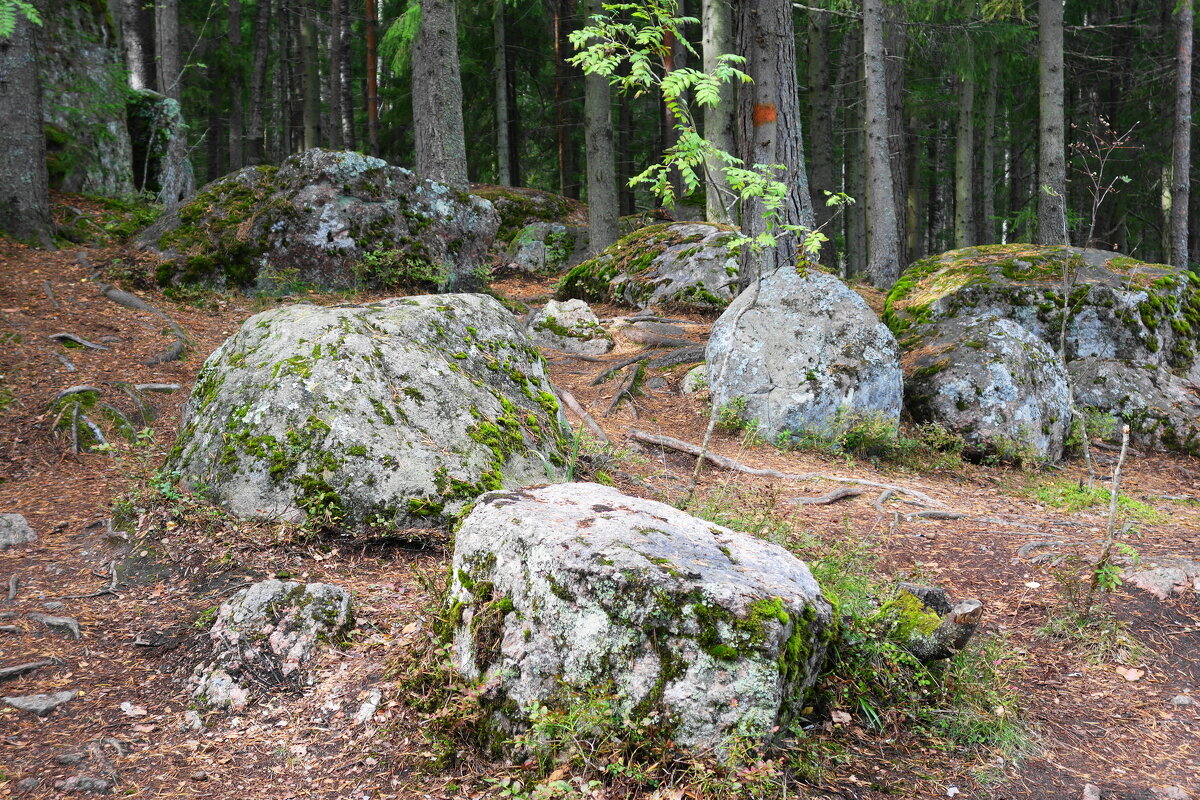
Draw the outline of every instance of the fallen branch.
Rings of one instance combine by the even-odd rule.
[[[45,666],[60,665],[63,663],[60,659],[53,658],[37,661],[24,663],[9,667],[0,668],[0,681],[4,681],[18,678],[35,671]]]
[[[962,513],[954,511],[934,510],[924,510],[920,511],[904,514],[906,520],[918,519],[941,520],[955,520],[964,518],[966,515]]]
[[[895,494],[893,490],[887,489],[880,493],[880,495],[874,500],[872,504],[877,511],[882,514],[886,514],[890,512],[882,505],[885,503]]]
[[[652,353],[640,353],[627,358],[605,369],[594,378],[590,385],[595,386],[599,385],[607,381],[617,372],[629,365],[638,362],[651,358]]]
[[[56,357],[68,372],[73,372],[77,370],[76,366],[64,355],[60,353],[55,353]]]
[[[629,431],[629,436],[638,441],[663,447],[694,456],[703,458],[718,467],[751,475],[794,481],[823,480],[890,490],[897,494],[907,494],[923,505],[944,507],[945,504],[930,497],[919,491],[897,485],[880,483],[862,479],[841,477],[817,472],[799,473],[783,473],[775,470],[754,468],[720,455],[703,451],[699,446],[670,437],[652,434],[637,429]]]
[[[17,595],[19,587],[19,579],[18,575],[14,574],[9,578],[7,597],[8,601],[14,601]]]
[[[705,346],[694,346],[677,350],[654,359],[648,362],[647,366],[652,369],[660,369],[690,363],[703,362],[705,358]]]
[[[108,351],[112,349],[105,345],[94,343],[70,333],[66,332],[60,332],[48,336],[49,339],[60,342],[65,341],[73,342],[85,348],[103,351]]]
[[[183,354],[185,347],[184,341],[178,339],[162,352],[143,363],[144,367],[178,360]]]
[[[62,305],[56,296],[51,280],[43,280],[43,290],[53,305],[57,309],[61,309]]]
[[[66,397],[76,394],[91,392],[100,394],[102,390],[96,386],[88,385],[75,385],[62,390],[55,396],[55,402],[59,401]]]
[[[137,391],[142,392],[162,392],[166,393],[175,392],[181,390],[181,385],[177,383],[163,384],[165,383],[147,383],[145,384],[136,384],[132,387]]]
[[[194,344],[194,340],[172,317],[133,294],[124,291],[108,283],[102,283],[99,287],[100,293],[109,300],[120,305],[131,309],[149,312],[163,319],[171,329],[177,338],[189,344]]]
[[[620,336],[631,342],[650,347],[659,347],[663,348],[674,347],[685,347],[694,345],[693,341],[665,336],[631,326],[622,328],[619,332]]]
[[[643,376],[644,370],[644,364],[638,363],[635,369],[624,379],[614,395],[609,405],[602,415],[606,417],[610,415],[619,405],[623,398],[628,398],[632,401],[633,393]]]
[[[603,430],[594,419],[569,391],[557,389],[558,395],[563,404],[579,417],[583,424],[587,426],[601,441],[608,443],[609,439]]]
[[[848,487],[841,487],[821,496],[814,498],[797,497],[793,499],[789,502],[800,505],[830,505],[845,499],[856,497],[865,494],[865,490]]]

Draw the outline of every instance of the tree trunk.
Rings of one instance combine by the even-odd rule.
[[[560,193],[577,200],[579,196],[579,185],[575,178],[576,166],[576,157],[571,135],[571,115],[569,106],[570,98],[569,91],[572,75],[566,59],[572,53],[569,41],[569,17],[573,4],[572,0],[551,0],[552,10],[552,33],[555,57],[555,120],[557,144]]]
[[[341,40],[343,8],[341,0],[332,0],[328,44],[329,69],[328,74],[329,120],[328,138],[331,146],[334,150],[351,149],[346,147],[343,134],[343,120],[341,87],[343,66]]]
[[[811,112],[809,131],[810,135],[815,222],[818,228],[826,228],[835,211],[823,201],[824,193],[838,191],[838,165],[835,159],[833,141],[833,87],[831,83],[829,62],[830,34],[829,14],[809,11],[808,34],[808,87]],[[837,253],[834,247],[825,247],[819,260],[827,267],[834,268],[837,263]]]
[[[242,43],[241,32],[241,0],[229,0],[228,25],[228,37],[230,48],[234,56],[231,60],[230,88],[230,98],[228,164],[230,171],[240,169],[244,164],[244,139],[243,94],[244,78],[240,53]]]
[[[303,148],[307,150],[319,146],[320,124],[320,80],[317,49],[317,37],[311,9],[301,4],[300,35],[301,55],[303,63]]]
[[[999,66],[999,51],[993,49],[989,57],[988,82],[984,104],[983,137],[981,159],[980,182],[976,190],[981,196],[980,217],[977,221],[977,241],[982,244],[990,244],[998,242],[996,231],[996,212],[995,203],[996,189],[995,172],[996,150],[997,88]]]
[[[468,184],[457,39],[457,26],[454,0],[420,0],[421,20],[412,55],[414,125],[417,173],[422,177],[442,182],[454,188],[465,190]]]
[[[844,37],[838,77],[839,97],[838,107],[842,110],[843,149],[846,154],[844,191],[857,200],[845,212],[846,276],[856,278],[866,274],[867,256],[866,211],[866,178],[864,128],[864,117],[862,111],[862,87],[863,61],[861,57],[861,34],[851,28]]]
[[[155,35],[155,21],[153,9],[143,0],[121,0],[121,10],[123,41],[123,49],[129,73],[129,86],[137,90],[157,90],[157,82],[154,43]]]
[[[511,186],[512,182],[510,169],[511,161],[508,113],[508,79],[505,19],[505,0],[494,0],[493,11],[494,74],[495,90],[494,104],[496,119],[496,147],[497,183],[503,186]]]
[[[509,51],[506,57],[506,91],[507,115],[509,127],[509,171],[512,185],[517,186],[523,185],[520,155],[521,151],[522,136],[517,104],[517,85],[516,52],[506,37],[506,46]]]
[[[155,51],[157,58],[157,81],[160,93],[172,99],[179,100],[181,96],[182,68],[178,0],[157,0],[154,7],[155,27]]]
[[[607,77],[595,74],[585,76],[585,119],[589,252],[595,256],[619,238],[619,215],[611,108],[611,90]],[[586,7],[589,16],[602,13],[602,0],[587,0]]]
[[[358,142],[354,122],[355,103],[353,89],[353,55],[352,50],[353,34],[351,26],[351,8],[348,0],[334,0],[340,10],[338,43],[341,67],[338,73],[339,90],[340,96],[339,105],[341,116],[337,122],[340,126],[343,146],[346,150],[356,150]]]
[[[366,16],[366,77],[368,146],[370,155],[379,156],[379,136],[378,113],[379,106],[378,91],[378,60],[377,56],[378,22],[376,0],[366,0],[365,6]],[[416,63],[414,50],[414,78]]]
[[[54,227],[49,204],[47,168],[38,59],[39,46],[37,28],[17,9],[15,27],[11,35],[0,40],[0,107],[5,108],[4,124],[0,126],[0,231],[20,240],[51,248]],[[36,0],[34,4],[44,10],[44,3]]]
[[[738,95],[743,157],[748,164],[781,164],[785,170],[776,177],[787,186],[787,194],[779,214],[781,223],[812,229],[815,223],[805,164],[799,107],[792,8],[790,0],[742,0],[737,9],[736,32],[738,51],[747,58],[745,68],[754,83],[740,85]],[[739,280],[746,286],[783,266],[796,265],[800,248],[796,235],[780,233],[776,246],[745,260]],[[756,236],[767,230],[768,220],[764,218],[765,208],[760,200],[752,197],[743,207],[742,226],[749,236]]]
[[[1173,144],[1173,184],[1170,226],[1170,263],[1181,268],[1188,268],[1188,240],[1191,128],[1193,21],[1192,0],[1184,0],[1176,13],[1177,45],[1174,129]]]
[[[910,146],[906,149],[907,178],[906,182],[905,215],[906,228],[905,232],[907,257],[910,262],[924,257],[926,252],[923,246],[922,234],[925,227],[921,224],[923,210],[920,191],[921,175],[924,165],[921,160],[919,126],[919,115],[916,109],[911,109],[907,117],[906,136]]]
[[[703,69],[708,73],[717,67],[717,56],[735,53],[731,0],[702,0],[702,37]],[[724,84],[720,90],[720,100],[716,106],[705,107],[703,114],[704,137],[717,148],[731,154],[735,153],[736,89],[732,84]],[[707,166],[706,217],[709,222],[731,224],[736,223],[736,200],[724,175],[724,164],[711,162]]]
[[[245,161],[249,164],[261,164],[264,160],[264,118],[265,88],[267,77],[267,58],[270,45],[270,15],[271,3],[267,0],[257,0],[254,27],[254,47],[251,72],[246,156]]]
[[[619,210],[622,216],[634,214],[636,210],[634,193],[627,183],[632,176],[632,164],[631,147],[633,128],[633,101],[629,93],[621,92],[618,97],[619,113],[617,151],[617,170],[618,176]]]
[[[906,66],[907,30],[903,3],[894,2],[885,4],[885,59],[884,63],[887,103],[888,127],[888,152],[893,184],[893,205],[897,226],[897,253],[898,269],[902,270],[910,259],[906,246],[906,228],[904,211],[907,199],[907,173],[905,169],[905,124],[904,105],[905,89],[904,78]]]
[[[883,0],[863,0],[863,41],[865,76],[865,133],[867,145],[868,255],[867,272],[872,284],[884,290],[889,289],[899,277],[900,261],[898,224],[888,142],[889,133],[884,55],[884,17]]]
[[[1044,245],[1068,245],[1065,208],[1066,196],[1063,58],[1063,0],[1039,0],[1039,70],[1040,92],[1039,116],[1038,221],[1037,242]]]
[[[973,177],[975,84],[968,65],[967,73],[959,79],[958,117],[956,129],[954,247],[962,248],[975,244],[972,215],[974,204]]]

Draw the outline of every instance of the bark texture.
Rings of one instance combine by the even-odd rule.
[[[496,141],[497,183],[502,186],[512,186],[508,109],[508,80],[505,11],[505,0],[494,0],[493,17],[494,72],[495,90],[494,104],[496,117]]]
[[[587,162],[588,219],[589,253],[596,256],[619,238],[619,215],[611,107],[611,89],[606,77],[590,73],[585,79],[585,131]],[[587,0],[587,11],[590,16],[602,12],[602,0]]]
[[[1188,267],[1188,233],[1191,133],[1193,22],[1192,0],[1184,0],[1176,14],[1177,45],[1173,159],[1172,203],[1170,221],[1170,264],[1184,268]]]
[[[462,93],[457,44],[457,26],[454,0],[421,0],[421,22],[413,52],[413,108],[417,171],[420,176],[441,182],[455,188],[465,190],[468,184],[462,108]]]
[[[154,45],[155,29],[153,8],[147,5],[144,0],[121,0],[122,42],[131,88],[140,90],[145,89],[157,91]]]
[[[157,0],[154,6],[155,34],[155,49],[157,60],[157,81],[160,93],[171,99],[179,100],[181,93],[182,66],[178,0]]]
[[[865,131],[867,155],[868,248],[867,269],[868,277],[874,285],[885,290],[894,284],[900,273],[900,247],[893,178],[889,148],[884,38],[884,0],[863,0],[863,37],[865,80]]]
[[[228,127],[229,133],[228,170],[236,170],[244,166],[244,123],[243,100],[244,77],[241,60],[234,58],[231,63],[230,84],[230,109]],[[241,29],[241,0],[229,0],[228,25],[228,37],[230,48],[234,53],[239,53],[242,44]]]
[[[1052,245],[1068,244],[1065,207],[1066,193],[1063,64],[1063,0],[1039,0],[1039,70],[1040,92],[1039,159],[1037,186],[1038,208],[1038,223],[1037,240],[1039,244]]]
[[[702,19],[703,68],[707,73],[716,68],[718,56],[733,53],[735,45],[730,0],[703,0]],[[721,86],[719,104],[704,108],[703,130],[705,138],[717,148],[731,154],[735,152],[736,90],[732,83]],[[731,224],[736,222],[736,200],[724,176],[724,164],[710,161],[707,167],[706,217],[709,222]]]
[[[973,207],[975,194],[973,184],[974,122],[975,82],[969,74],[959,79],[959,102],[956,138],[955,167],[955,193],[954,248],[962,248],[974,244]]]
[[[249,164],[262,164],[265,158],[264,119],[265,88],[267,77],[267,60],[270,43],[270,32],[271,4],[268,0],[258,0],[255,14],[254,31],[254,47],[250,79],[250,90],[246,156],[245,160]]]
[[[53,224],[49,206],[45,145],[42,117],[42,98],[39,78],[37,32],[34,26],[18,11],[15,29],[9,37],[0,41],[0,100],[6,122],[0,126],[0,231],[22,240],[50,247]],[[38,2],[37,7],[45,8],[44,3]]]

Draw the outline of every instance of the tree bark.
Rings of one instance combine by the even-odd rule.
[[[378,113],[379,106],[378,91],[378,58],[377,54],[378,32],[377,0],[365,0],[366,23],[366,85],[368,146],[370,155],[379,156],[379,136]],[[414,68],[416,62],[414,50]],[[424,2],[421,9],[424,11]]]
[[[1177,48],[1174,127],[1173,144],[1173,183],[1170,225],[1170,263],[1181,268],[1188,268],[1188,238],[1191,132],[1193,23],[1192,0],[1183,0],[1176,12]]]
[[[228,37],[230,48],[235,56],[231,59],[230,90],[230,103],[228,147],[228,166],[231,171],[239,169],[244,165],[244,122],[243,99],[244,77],[240,52],[242,43],[241,30],[241,0],[229,0],[228,25]]]
[[[332,0],[328,42],[328,55],[329,61],[328,80],[329,118],[328,139],[332,148],[336,150],[347,149],[344,142],[341,85],[343,68],[341,40],[343,8],[341,0]]]
[[[746,70],[754,82],[739,87],[738,97],[743,159],[749,164],[781,164],[785,170],[776,177],[787,186],[787,194],[779,214],[781,223],[813,229],[815,222],[805,163],[798,93],[792,6],[789,0],[742,0],[737,9],[735,31],[739,52],[747,58]],[[798,264],[799,244],[796,236],[780,232],[776,246],[744,259],[739,279],[745,286],[783,266]],[[752,198],[743,205],[742,226],[748,235],[756,236],[767,229],[768,221],[764,216],[765,208],[760,200]]]
[[[155,33],[155,24],[153,8],[147,5],[145,0],[121,0],[121,11],[123,42],[123,49],[129,73],[129,84],[132,89],[157,91],[157,82],[154,45]]]
[[[319,146],[320,122],[320,80],[317,50],[317,37],[311,9],[302,4],[299,10],[300,16],[300,46],[303,65],[303,84],[302,88],[303,106],[303,149],[307,150]]]
[[[984,103],[983,135],[984,139],[981,151],[980,185],[976,189],[981,196],[980,213],[976,228],[978,242],[982,244],[991,244],[999,241],[996,234],[996,212],[995,203],[996,189],[995,172],[996,150],[997,86],[999,67],[999,51],[993,49],[989,57],[988,82]]]
[[[863,0],[863,43],[865,74],[865,130],[867,154],[868,196],[868,277],[875,286],[888,290],[899,277],[900,265],[899,238],[893,179],[891,168],[888,138],[889,131],[884,56],[884,15],[883,0]]]
[[[846,154],[845,191],[857,201],[845,212],[846,276],[857,278],[866,274],[867,256],[866,212],[866,179],[864,125],[864,116],[862,112],[862,87],[863,61],[861,57],[861,36],[857,30],[850,30],[844,38],[838,80],[840,91],[839,107],[842,111],[843,148]]]
[[[358,142],[354,122],[355,103],[353,89],[353,65],[351,16],[349,0],[334,0],[340,10],[340,19],[338,41],[341,67],[338,73],[341,118],[337,121],[341,128],[341,135],[343,146],[346,150],[356,150]]]
[[[808,87],[811,112],[809,131],[810,135],[815,222],[818,228],[825,228],[835,211],[824,202],[824,192],[838,192],[838,165],[835,158],[833,142],[833,89],[830,78],[829,54],[830,44],[830,23],[828,14],[809,11],[808,30]],[[819,259],[824,266],[834,268],[838,260],[835,247],[825,247]]]
[[[157,58],[157,81],[160,93],[178,101],[181,96],[181,87],[183,66],[181,56],[178,0],[157,0],[154,7],[155,27],[155,51]]]
[[[907,173],[905,169],[905,123],[904,108],[907,41],[907,28],[903,3],[893,2],[885,5],[884,63],[888,121],[888,151],[892,174],[893,190],[893,208],[895,212],[898,269],[902,271],[910,260],[906,245],[906,228],[904,211],[907,203]]]
[[[955,149],[955,193],[954,248],[963,248],[974,244],[973,217],[974,197],[973,177],[975,84],[969,65],[964,75],[959,78],[958,109]],[[968,53],[971,46],[967,45]]]
[[[1063,56],[1063,0],[1039,0],[1039,72],[1040,94],[1039,117],[1038,218],[1037,242],[1044,245],[1068,245],[1065,208],[1066,198]]]
[[[413,50],[413,111],[417,171],[420,176],[444,183],[454,188],[465,190],[468,186],[462,106],[462,93],[457,43],[457,26],[454,0],[421,0],[421,22]]]
[[[607,77],[590,73],[585,78],[585,130],[587,161],[588,220],[589,252],[594,256],[619,239],[619,214],[611,108],[611,90]],[[587,0],[586,7],[589,16],[602,13],[602,0]]]
[[[552,26],[555,60],[555,117],[559,178],[559,193],[578,200],[580,187],[576,179],[576,156],[571,134],[572,123],[569,105],[570,101],[569,89],[573,77],[566,59],[572,50],[569,41],[569,18],[573,4],[572,0],[549,0],[551,5]]]
[[[702,0],[702,37],[703,69],[708,73],[717,67],[717,56],[735,53],[731,0]],[[703,129],[705,138],[717,148],[731,154],[735,154],[736,106],[736,89],[731,83],[721,86],[719,103],[715,106],[705,107],[703,114]],[[724,175],[724,164],[712,161],[707,164],[706,217],[709,222],[734,225],[736,219],[736,200]]]
[[[0,39],[0,108],[4,108],[4,124],[0,126],[0,231],[19,239],[46,247],[52,247],[53,220],[50,212],[41,90],[38,61],[39,37],[36,27],[18,10],[14,30],[9,37]],[[35,0],[34,4],[44,12],[45,3]]]
[[[254,47],[250,79],[250,91],[245,162],[249,164],[261,164],[264,160],[264,112],[268,49],[270,45],[270,26],[271,4],[268,0],[257,0],[254,27]]]
[[[497,183],[503,186],[512,186],[508,111],[508,80],[505,14],[505,0],[494,0],[493,7],[494,78],[495,84],[494,104],[496,119],[496,149]]]

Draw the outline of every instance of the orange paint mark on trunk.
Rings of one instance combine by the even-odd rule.
[[[753,123],[755,127],[759,127],[765,124],[776,121],[777,117],[777,112],[775,104],[756,104],[753,109]]]

